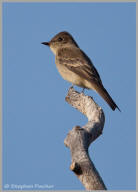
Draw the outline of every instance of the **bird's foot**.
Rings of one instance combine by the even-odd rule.
[[[85,88],[83,88],[81,93],[84,93]]]
[[[74,85],[73,83],[71,87],[71,88],[75,88],[73,87]]]

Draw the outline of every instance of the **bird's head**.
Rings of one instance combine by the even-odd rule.
[[[57,51],[59,48],[70,46],[73,46],[78,47],[77,43],[75,41],[71,35],[67,32],[63,31],[65,32],[61,32],[59,33],[55,36],[48,42],[42,42],[42,44],[49,46],[54,53],[55,55]]]

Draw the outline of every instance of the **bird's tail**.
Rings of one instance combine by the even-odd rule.
[[[108,93],[105,88],[101,85],[102,86],[97,86],[95,87],[96,93],[97,91],[100,95],[108,104],[112,109],[113,111],[117,108],[121,113],[121,110],[119,108]]]

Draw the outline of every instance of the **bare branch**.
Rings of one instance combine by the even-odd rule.
[[[66,97],[66,101],[82,113],[88,118],[88,123],[84,126],[83,127],[77,126],[72,129],[68,134],[64,141],[65,145],[70,148],[72,158],[72,162],[70,168],[76,175],[82,183],[87,190],[106,190],[106,187],[103,181],[95,167],[89,156],[88,149],[91,143],[101,135],[103,130],[105,119],[103,111],[94,101],[92,97],[84,95],[84,93],[80,93],[76,91],[75,91],[73,87],[72,86],[69,90],[68,94]]]

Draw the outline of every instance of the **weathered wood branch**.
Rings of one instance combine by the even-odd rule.
[[[70,168],[76,175],[82,183],[87,190],[106,190],[106,187],[103,181],[95,167],[89,156],[88,149],[88,148],[92,142],[98,138],[102,133],[104,125],[105,119],[103,111],[94,101],[92,97],[84,95],[84,93],[80,93],[76,91],[75,91],[73,87],[72,86],[69,90],[68,94],[66,97],[66,101],[81,112],[82,113],[88,118],[88,123],[84,126],[83,127],[77,126],[72,129],[68,134],[64,141],[65,145],[70,148],[72,158],[72,162]]]

